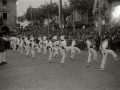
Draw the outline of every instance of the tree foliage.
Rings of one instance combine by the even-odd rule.
[[[71,15],[72,12],[70,6],[65,2],[62,9],[62,12],[64,16],[63,18],[65,19],[67,16]]]
[[[106,0],[110,3],[111,3],[115,2],[120,1],[120,0]]]
[[[46,3],[37,8],[33,8],[30,6],[27,10],[26,15],[26,19],[30,20],[31,18],[31,13],[32,15],[32,19],[39,20],[41,20],[42,18],[42,20],[47,18],[48,16],[48,12],[50,17],[48,18],[52,19],[54,17],[52,16],[58,15],[59,11],[58,13],[59,9],[58,11],[58,6],[56,2],[52,3],[47,3],[46,1]]]
[[[71,10],[74,11],[75,10],[80,11],[84,13],[87,13],[88,11],[88,15],[90,15],[91,17],[94,3],[94,0],[68,0],[70,4]]]
[[[43,20],[47,18],[48,18],[48,12],[49,14],[49,18],[52,19],[53,19],[54,16],[58,16],[59,15],[59,11],[58,4],[56,2],[52,3],[47,3],[47,2],[43,4],[37,8],[33,8],[30,6],[27,10],[26,15],[26,19],[31,20],[31,11],[32,13],[32,19],[39,20],[43,19],[41,20]],[[69,4],[68,4],[65,2],[62,8],[62,12],[64,16],[64,20],[67,16],[71,15],[74,10],[80,11],[84,13],[88,13],[89,17],[90,15],[91,17],[94,3],[94,0],[68,0]]]

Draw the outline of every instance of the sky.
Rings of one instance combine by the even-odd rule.
[[[50,0],[17,0],[17,4],[16,2],[17,6],[17,16],[20,16],[24,14],[29,6],[31,5],[33,8],[36,8],[42,4],[45,4],[43,3],[48,2],[49,4]],[[52,2],[59,2],[59,0],[52,0]],[[62,0],[62,3],[69,1],[67,0]]]

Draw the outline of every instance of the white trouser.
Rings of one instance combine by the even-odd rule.
[[[46,55],[47,50],[47,46],[45,44],[43,48],[44,50],[44,55]]]
[[[39,46],[36,48],[38,53],[42,52],[40,50],[40,46]]]
[[[32,59],[33,57],[34,59],[35,53],[35,49],[31,48]]]
[[[49,59],[47,59],[51,61],[53,52],[52,48],[49,48]]]
[[[30,49],[29,46],[26,46],[26,54],[28,57]]]
[[[74,49],[79,53],[77,54],[81,54],[81,50],[77,47],[74,47]]]
[[[6,62],[6,52],[5,50],[2,54],[2,62]]]
[[[27,51],[27,47],[28,46],[24,45],[24,50]]]
[[[75,52],[75,50],[73,46],[68,46],[67,49],[69,51],[71,51],[71,59],[73,59]]]
[[[22,53],[23,51],[23,45],[19,45],[19,52]]]
[[[10,43],[10,47],[13,48],[14,48],[14,44],[13,46],[14,41],[11,41]]]
[[[54,50],[53,57],[56,55],[58,55],[58,47],[56,46],[55,45]]]
[[[13,46],[13,49],[15,52],[17,44],[14,42],[12,42]]]
[[[103,57],[101,65],[101,67],[99,67],[104,69],[106,61],[107,55],[107,54],[111,54],[113,56],[114,60],[117,56],[114,52],[113,50],[103,49],[101,51]]]
[[[97,60],[97,55],[96,51],[92,48],[88,49],[88,54],[89,52],[87,63],[90,63],[91,62],[92,54],[93,52],[93,60]]]
[[[67,51],[66,49],[62,49],[61,51],[62,55],[61,63],[64,63],[65,61],[65,59]]]
[[[58,47],[59,52],[60,50],[61,55],[63,55],[62,50],[62,48],[60,47]]]
[[[38,50],[38,54],[39,52],[40,54],[43,47],[43,45],[41,43]]]

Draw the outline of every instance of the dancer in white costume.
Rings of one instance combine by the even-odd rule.
[[[19,52],[22,53],[23,51],[23,37],[20,38],[19,47]]]
[[[88,50],[88,55],[89,53],[87,63],[86,67],[90,67],[91,57],[92,59],[92,53],[93,55],[93,60],[97,61],[97,53],[94,49],[94,44],[92,39],[94,38],[92,37],[90,37],[86,42]]]
[[[38,47],[38,53],[41,53],[41,51],[43,47],[43,41],[41,35],[39,35],[38,40],[39,40]]]
[[[102,42],[100,46],[100,50],[102,54],[102,56],[103,56],[101,65],[100,70],[105,70],[104,67],[105,69],[106,57],[107,59],[107,54],[111,54],[113,56],[114,60],[119,60],[119,59],[113,50],[108,49],[108,43],[110,39],[110,37],[108,36],[106,36],[106,39]]]
[[[31,40],[30,46],[32,57],[34,60],[35,56],[36,44],[37,43],[33,40],[32,42]]]
[[[44,55],[46,55],[47,49],[47,43],[48,45],[47,37],[45,35],[43,38],[43,45]]]
[[[65,36],[62,36],[60,37],[62,41],[61,42],[61,46],[60,44],[62,57],[61,61],[61,65],[62,67],[65,61],[65,59],[67,52],[67,47],[66,49],[67,45],[66,40],[65,41]]]
[[[53,57],[57,56],[58,54],[59,45],[60,43],[58,39],[57,41],[57,36],[54,36],[53,39],[53,47],[54,45]]]
[[[11,36],[10,39],[10,46],[13,50],[14,46],[13,44],[14,42],[14,36]]]
[[[26,56],[29,56],[30,47],[29,44],[30,46],[30,41],[27,39],[25,40],[26,46]]]
[[[23,48],[26,52],[27,51],[26,42],[28,40],[26,36],[24,36],[23,43]]]
[[[81,51],[77,46],[76,39],[73,39],[71,43],[71,46],[66,47],[68,48],[68,51],[71,50],[71,60],[73,60],[75,53],[76,50],[80,56],[81,52]]]
[[[13,37],[12,39],[13,51],[17,50],[16,49],[17,43],[17,37]]]
[[[49,55],[48,62],[50,63],[52,58],[53,52],[53,46],[52,37],[49,37],[48,40],[47,48],[49,49]]]

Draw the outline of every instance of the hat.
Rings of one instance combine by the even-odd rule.
[[[88,37],[88,39],[93,39],[95,37]]]
[[[38,36],[41,37],[41,35]]]
[[[105,36],[105,40],[106,39],[110,38],[110,36]]]
[[[53,39],[56,40],[57,38],[57,36],[54,36]]]
[[[63,40],[64,40],[64,37],[66,36],[61,36],[60,39]]]
[[[53,38],[51,36],[47,38],[50,40]]]
[[[44,35],[43,40],[46,40],[48,38],[45,36]]]

